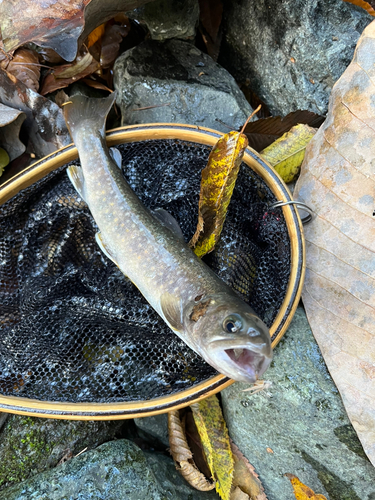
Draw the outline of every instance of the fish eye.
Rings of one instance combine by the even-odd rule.
[[[223,328],[226,333],[235,333],[242,329],[243,325],[241,318],[239,315],[231,315],[227,317],[226,317],[223,322]]]

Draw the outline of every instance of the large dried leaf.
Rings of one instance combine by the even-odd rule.
[[[202,170],[199,206],[198,222],[196,232],[191,240],[190,244],[196,254],[200,257],[213,250],[220,236],[239,170],[247,144],[247,139],[245,135],[234,131],[222,136],[214,146],[210,154],[206,167]]]
[[[251,500],[267,500],[264,489],[254,468],[236,445],[230,439],[231,448],[234,460],[233,489],[240,488],[241,491],[248,495]],[[231,500],[235,500],[234,490],[232,493]],[[239,495],[238,491],[236,495]]]
[[[285,475],[291,482],[296,500],[327,500],[326,496],[319,494],[315,494],[313,490],[307,486],[302,483],[297,477],[291,474],[287,473]]]
[[[26,117],[25,113],[16,109],[4,105],[0,103],[0,145],[7,153],[11,161],[23,154],[26,148],[19,138],[20,128]]]
[[[261,152],[262,157],[272,166],[286,183],[296,180],[300,170],[300,167],[304,158],[306,147],[316,132],[316,129],[312,128],[307,125],[300,124],[295,126],[289,131]]]
[[[23,126],[29,140],[28,146],[32,149],[39,158],[47,155],[64,146],[69,144],[71,140],[60,109],[55,103],[43,97],[27,87],[13,76],[0,68],[0,102],[12,108],[22,111],[27,115]]]
[[[307,268],[303,299],[309,321],[331,374],[341,394],[346,410],[368,456],[375,466],[375,219],[374,214],[375,198],[375,20],[366,28],[359,41],[352,62],[332,90],[327,120],[309,144],[296,188],[295,197],[313,207],[317,215],[316,219],[306,227],[307,255]]]
[[[216,396],[212,396],[190,406],[192,408],[194,418],[201,440],[205,454],[206,459],[212,475],[216,480],[216,490],[223,500],[230,500],[234,464],[227,427],[223,416],[221,410],[219,402]]]
[[[15,53],[11,61],[2,61],[1,66],[23,83],[29,88],[37,92],[39,88],[40,70],[39,58],[37,52],[33,50],[25,48],[20,48]]]
[[[174,410],[168,413],[168,427],[170,448],[170,452],[175,462],[177,468],[186,481],[199,491],[207,491],[212,490],[215,486],[215,484],[209,481],[200,471],[194,462],[192,453],[187,442],[184,423],[180,418],[179,410]]]
[[[64,88],[73,83],[90,75],[99,68],[99,62],[92,56],[90,52],[86,52],[79,55],[73,63],[60,66],[56,68],[44,78],[40,91],[40,95],[45,95],[59,89]]]
[[[309,125],[310,127],[317,128],[323,123],[324,117],[321,116],[309,111],[298,110],[300,111],[291,112],[283,118],[279,116],[264,118],[248,123],[244,130],[249,142],[249,146],[259,152],[263,150],[296,125],[301,124]]]
[[[132,10],[146,3],[150,0],[96,0],[67,0],[59,2],[52,0],[25,0],[21,1],[8,1],[0,2],[0,25],[5,51],[11,52],[28,42],[34,42],[37,46],[52,48],[67,61],[72,61],[76,58],[79,45],[96,27],[110,19],[119,13]]]

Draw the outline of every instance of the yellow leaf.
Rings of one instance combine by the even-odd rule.
[[[300,124],[291,128],[291,130],[285,134],[261,152],[262,157],[274,168],[286,183],[294,181],[298,175],[305,153],[306,146],[315,134],[317,130],[304,124]]]
[[[305,485],[295,476],[288,473],[284,475],[289,478],[293,487],[294,493],[297,500],[327,500],[326,496],[319,494],[315,494],[309,487]]]
[[[5,167],[9,164],[10,160],[8,153],[2,148],[0,146],[0,176],[1,176]]]
[[[367,1],[361,0],[343,0],[346,2],[351,3],[357,6],[362,8],[367,11],[367,13],[371,15],[371,16],[375,16],[375,11],[372,7]]]
[[[220,405],[216,396],[212,396],[202,401],[191,405],[195,422],[198,430],[205,454],[207,462],[213,478],[216,482],[216,490],[223,500],[229,500],[230,496],[234,465],[227,427],[221,411]]]
[[[87,47],[90,48],[93,44],[94,46],[95,42],[102,38],[105,32],[105,27],[106,23],[103,23],[93,30],[88,37],[87,42]]]
[[[190,243],[196,254],[200,257],[212,251],[220,236],[239,170],[248,141],[246,136],[238,132],[232,131],[220,138],[213,148],[210,154],[207,165],[202,171],[198,221],[197,229]]]

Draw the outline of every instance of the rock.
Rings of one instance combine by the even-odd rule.
[[[207,127],[228,132],[228,128],[221,124],[218,119],[228,124],[232,129],[241,127],[252,110],[232,76],[209,57],[191,44],[180,40],[170,40],[166,42],[160,42],[148,40],[121,55],[117,60],[114,67],[114,85],[119,93],[117,101],[122,111],[122,125],[161,122],[184,123]],[[137,108],[160,105],[151,109],[137,110]]]
[[[176,500],[188,500],[192,498],[201,500],[218,498],[215,493],[201,493],[190,487],[174,468],[173,461],[167,457],[155,454],[146,458],[142,451],[132,442],[123,439],[106,443],[94,450],[90,450],[54,469],[36,476],[19,485],[11,487],[0,493],[0,500],[64,500],[68,499],[93,500],[101,499],[110,500],[163,500],[170,498]]]
[[[139,418],[134,419],[135,424],[137,427],[138,435],[143,439],[151,444],[155,448],[160,450],[164,450],[169,447],[168,419],[166,412],[165,414],[157,415],[149,417]]]
[[[150,33],[151,38],[155,40],[165,40],[175,38],[183,39],[194,38],[199,19],[199,5],[198,0],[156,0],[129,13],[128,16],[146,25]]]
[[[0,435],[0,488],[22,481],[35,474],[55,466],[66,455],[70,452],[70,456],[75,455],[87,447],[92,448],[113,438],[121,425],[119,421],[106,422],[90,421],[69,421],[38,418],[15,415],[11,415],[6,422]]]
[[[236,0],[229,2],[224,24],[224,35],[221,54],[219,61],[240,81],[250,80],[250,87],[269,107],[274,115],[285,115],[292,111],[304,109],[326,115],[329,95],[333,85],[338,79],[351,61],[357,41],[363,30],[373,19],[365,10],[340,0],[323,1],[319,0],[296,1],[292,0],[260,0],[256,2],[252,0]]]
[[[224,413],[231,437],[255,468],[263,484],[268,500],[290,500],[294,498],[291,484],[284,474],[292,473],[316,492],[325,495],[328,500],[373,500],[375,496],[375,470],[367,458],[353,428],[350,424],[337,389],[331,379],[307,321],[303,308],[299,307],[288,331],[275,350],[275,358],[265,377],[273,382],[270,390],[271,398],[259,393],[252,396],[242,391],[246,386],[237,382],[221,393]]]

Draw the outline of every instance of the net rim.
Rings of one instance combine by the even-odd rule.
[[[81,420],[108,420],[132,418],[155,415],[187,406],[216,393],[233,383],[233,381],[220,374],[189,388],[166,396],[143,401],[116,403],[65,403],[32,399],[20,397],[0,395],[0,411],[50,418]],[[305,244],[301,220],[295,205],[286,205],[282,207],[291,245],[291,270],[286,293],[278,313],[270,329],[273,348],[278,344],[291,322],[301,296],[305,272]],[[157,123],[120,127],[107,132],[107,142],[109,147],[125,143],[153,139],[175,139],[212,146],[225,134],[212,129],[190,125]],[[54,170],[78,158],[78,153],[74,144],[70,144],[35,162],[0,185],[0,206],[17,194]],[[272,191],[278,201],[287,202],[294,200],[291,193],[277,172],[253,149],[247,147],[243,162],[255,171]]]

